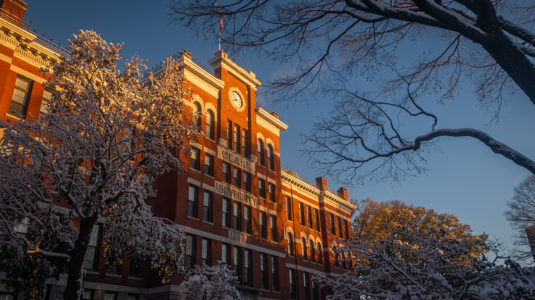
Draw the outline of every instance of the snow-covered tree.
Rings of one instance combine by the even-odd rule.
[[[517,256],[521,259],[532,261],[533,257],[532,253],[535,249],[531,249],[527,235],[526,228],[535,225],[535,175],[532,175],[527,178],[515,188],[513,199],[508,202],[508,209],[505,214],[506,217],[516,231],[517,237],[515,241],[515,245],[520,246],[515,248]]]
[[[513,261],[494,255],[492,261],[483,255],[465,255],[470,252],[469,246],[454,239],[425,238],[403,228],[399,228],[389,236],[373,243],[363,244],[350,241],[344,247],[337,250],[351,253],[350,259],[353,263],[353,268],[344,274],[313,278],[322,285],[330,287],[334,293],[328,299],[360,299],[364,296],[374,299],[523,299],[535,298],[535,272],[522,268]]]
[[[184,293],[183,299],[188,300],[203,300],[218,299],[227,300],[240,299],[238,290],[231,283],[237,280],[237,278],[225,263],[220,262],[215,266],[199,265],[195,266],[186,276],[185,280],[181,283],[180,288]]]
[[[325,277],[315,277],[319,284],[330,287],[333,293],[328,299],[362,299],[363,296],[372,299],[523,299],[535,298],[535,272],[521,267],[510,259],[498,256],[494,246],[483,239],[461,239],[447,234],[447,228],[438,228],[439,235],[434,233],[423,235],[408,226],[401,225],[376,239],[366,241],[354,239],[345,242],[345,245],[334,251],[338,253],[345,253],[346,260],[350,261],[352,268],[347,273]],[[492,255],[479,254],[472,249],[491,249]]]
[[[462,224],[457,217],[451,214],[444,213],[440,214],[431,209],[410,205],[400,201],[377,202],[368,198],[357,203],[356,215],[352,222],[353,230],[353,237],[355,242],[363,244],[374,243],[390,236],[402,226],[405,230],[422,238],[434,238],[438,240],[448,240],[455,239],[460,243],[471,247],[467,248],[471,255],[477,255],[486,251],[485,241],[488,239],[486,234],[478,235],[472,234],[471,227],[466,224]]]
[[[63,299],[79,299],[82,288],[84,260],[92,232],[97,224],[103,224],[102,240],[108,261],[120,259],[125,251],[132,260],[148,260],[165,280],[183,268],[182,233],[174,222],[153,215],[147,199],[153,194],[153,183],[158,176],[169,170],[181,170],[181,164],[177,155],[187,147],[186,139],[195,135],[183,119],[183,101],[189,94],[183,85],[178,62],[170,58],[163,63],[156,73],[141,74],[143,63],[136,57],[125,62],[122,70],[118,69],[120,45],[109,44],[93,31],[80,31],[69,44],[70,55],[43,72],[53,74],[45,85],[52,93],[52,98],[48,104],[48,114],[40,117],[40,121],[32,120],[8,124],[0,145],[0,243],[3,256],[0,262],[13,283],[22,281],[23,286],[34,286],[33,290],[26,292],[26,298],[38,298],[43,279],[67,270],[67,284]],[[20,271],[31,266],[34,273]]]

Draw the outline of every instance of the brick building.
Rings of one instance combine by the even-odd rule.
[[[239,277],[238,287],[243,299],[320,299],[323,293],[311,280],[312,274],[340,273],[348,265],[336,261],[333,250],[339,241],[351,236],[350,218],[355,207],[350,203],[346,189],[331,190],[322,176],[313,182],[281,166],[279,136],[288,128],[275,114],[256,106],[256,90],[261,84],[253,72],[247,71],[232,61],[224,51],[219,51],[209,62],[214,72],[203,69],[194,62],[190,53],[184,51],[179,55],[186,86],[192,88],[193,98],[187,102],[187,113],[193,116],[193,121],[205,134],[196,142],[192,142],[189,157],[182,157],[187,171],[166,173],[157,183],[158,195],[151,202],[156,214],[170,219],[182,226],[187,235],[185,243],[185,267],[200,263],[213,264],[220,260],[229,264]],[[45,80],[39,69],[66,54],[62,49],[32,33],[23,21],[26,4],[19,0],[2,0],[0,22],[0,118],[15,120],[37,117],[47,111],[42,104],[51,96],[40,84]],[[85,286],[87,299],[176,299],[180,294],[178,287],[181,277],[174,278],[172,284],[162,286],[155,275],[142,266],[126,262],[119,266],[105,266],[99,241],[101,228],[96,228],[93,233],[85,264],[87,272]],[[62,280],[49,282],[48,298],[54,299],[60,296],[62,289]]]

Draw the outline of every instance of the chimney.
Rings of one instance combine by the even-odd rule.
[[[185,50],[184,50],[180,52],[180,55],[191,60],[192,60],[192,55],[189,51]]]
[[[327,190],[327,180],[323,177],[317,177],[316,180],[316,187],[321,190]]]
[[[4,14],[8,14],[10,21],[11,22],[19,26],[21,25],[26,11],[27,5],[26,3],[20,0],[0,0],[0,8]]]
[[[349,201],[348,192],[346,188],[342,187],[340,188],[339,188],[337,192],[340,197],[347,201]]]
[[[274,112],[270,112],[272,113],[270,114],[278,119],[279,117],[278,113]]]

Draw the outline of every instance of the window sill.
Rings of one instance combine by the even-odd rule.
[[[187,215],[187,218],[192,219],[198,221],[199,221],[199,218]]]
[[[203,223],[211,225],[215,225],[214,224],[213,222],[203,220]]]
[[[20,121],[25,119],[23,118],[21,118],[17,116],[13,115],[9,113],[6,113],[6,117],[9,117],[15,120]]]
[[[118,278],[122,278],[122,274],[114,274],[106,273],[105,275],[108,277]]]

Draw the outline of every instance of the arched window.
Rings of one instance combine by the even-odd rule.
[[[262,140],[260,139],[258,139],[258,144],[257,142],[258,148],[258,163],[263,166],[265,166],[264,148],[264,144]]]
[[[318,253],[318,263],[323,264],[323,252],[321,244],[318,241],[317,245]]]
[[[314,243],[311,239],[310,242],[310,259],[313,263],[315,260],[315,250]]]
[[[290,256],[294,256],[294,241],[292,233],[288,233],[288,252]]]
[[[201,119],[202,121],[201,114],[201,107],[199,103],[197,102],[194,103],[192,119],[193,121],[193,125],[199,128],[201,127]]]
[[[274,170],[274,150],[272,145],[268,144],[268,151],[267,155],[268,159],[268,163],[269,169]]]
[[[211,111],[213,110],[208,110],[206,118],[206,134],[205,134],[207,138],[214,140],[215,136],[215,117],[213,112]]]
[[[302,255],[304,260],[308,259],[307,256],[307,243],[306,238],[303,237],[302,239],[303,251]]]

